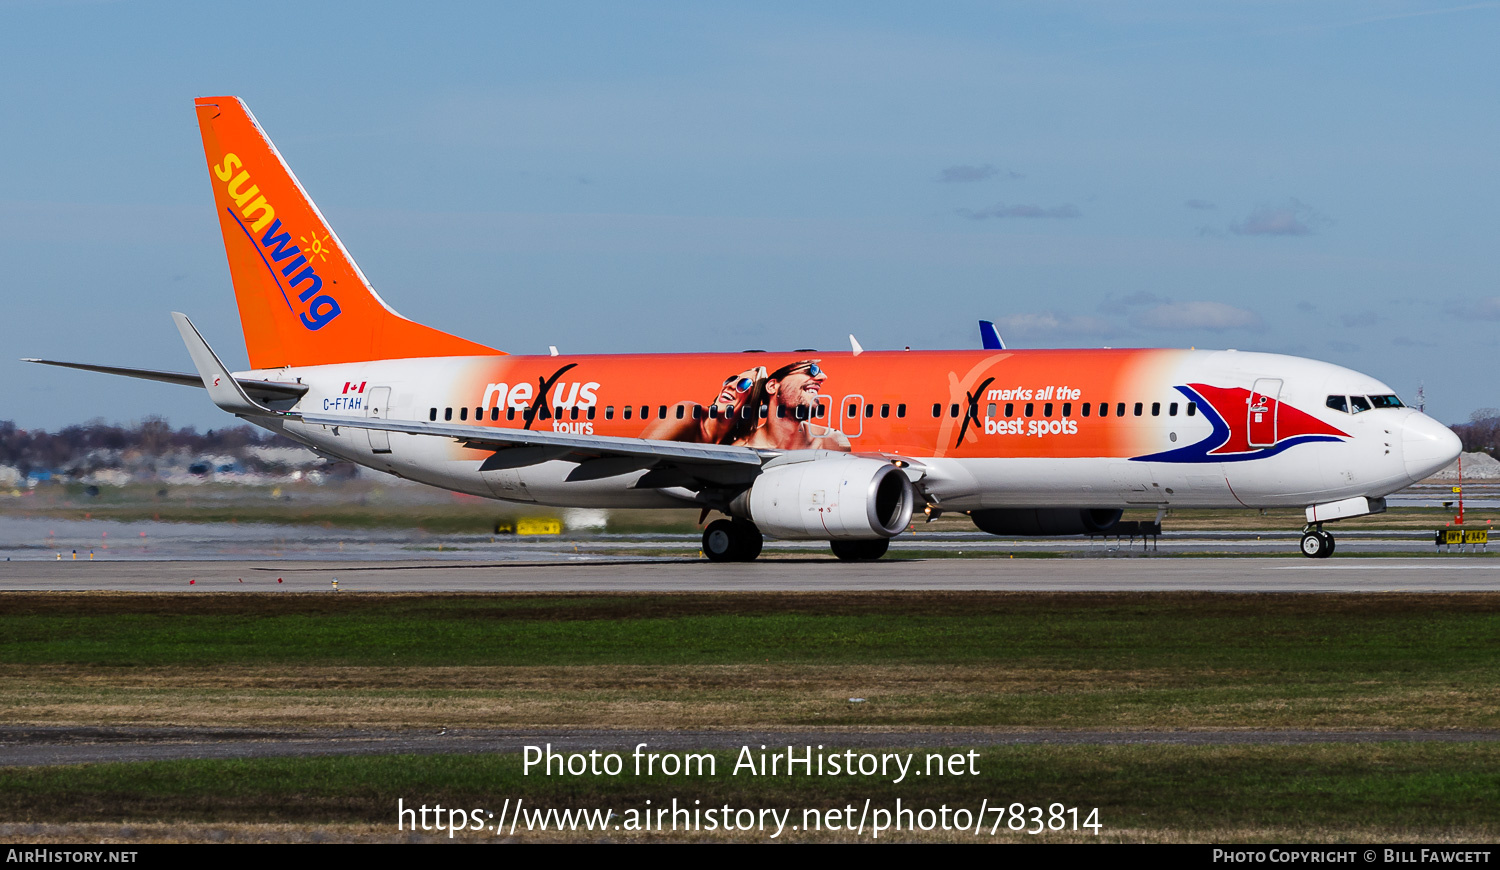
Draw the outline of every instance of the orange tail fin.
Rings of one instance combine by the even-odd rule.
[[[500,354],[495,350],[407,320],[388,307],[377,295],[248,109],[236,96],[198,98],[195,104],[251,367],[257,369],[328,364],[382,359]]]

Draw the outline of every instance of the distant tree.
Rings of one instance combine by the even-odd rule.
[[[1452,429],[1459,437],[1466,452],[1485,452],[1495,456],[1500,450],[1500,409],[1492,408],[1482,408],[1471,413],[1468,423],[1454,425]]]

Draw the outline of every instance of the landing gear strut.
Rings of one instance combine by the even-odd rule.
[[[1331,534],[1322,530],[1321,524],[1316,527],[1307,526],[1301,539],[1301,550],[1304,555],[1310,558],[1329,558],[1335,550],[1335,540]]]
[[[712,562],[751,561],[757,558],[763,548],[764,538],[753,523],[743,520],[729,520],[721,519],[709,524],[703,533],[702,548],[704,555]]]
[[[880,559],[888,550],[889,540],[884,538],[869,540],[836,540],[829,542],[833,553],[840,561],[870,561]]]

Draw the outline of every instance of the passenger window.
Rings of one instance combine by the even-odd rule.
[[[429,421],[436,421],[437,417],[437,408],[434,407],[430,409]]]
[[[530,422],[534,419],[535,415],[534,409],[530,407],[526,407],[523,411],[523,418],[526,422]]]
[[[1043,411],[1043,417],[1048,418],[1052,417],[1053,407],[1053,403],[1049,402],[1044,404]]]
[[[460,421],[467,421],[468,415],[468,407],[464,407],[460,409]]]
[[[1014,416],[1014,403],[1006,403],[1004,410],[1004,417],[1010,418]]]
[[[580,409],[576,406],[572,407],[569,413],[570,419],[577,420],[580,415]]]
[[[1174,402],[1169,404],[1168,412],[1169,416],[1177,416],[1178,412],[1178,403]]]
[[[657,416],[662,419],[665,419],[667,416],[667,405],[659,405],[658,407]]]
[[[498,421],[500,412],[500,408],[498,405],[491,408],[490,417],[491,421]]]
[[[703,420],[709,416],[708,412],[703,406],[695,405],[692,410],[692,418],[696,420]],[[713,406],[713,416],[717,419],[717,406]],[[681,406],[679,406],[679,412],[681,412]]]
[[[1351,413],[1358,413],[1372,409],[1365,396],[1350,396]]]
[[[952,404],[950,407],[950,417],[955,418],[959,417],[960,413],[960,408],[959,404]]]
[[[865,408],[865,417],[869,418],[873,418],[875,413],[873,404],[867,404]]]
[[[450,407],[444,409],[444,417],[445,421],[451,421],[453,418],[453,409]]]
[[[513,406],[509,406],[506,411],[506,419],[509,421],[513,421],[515,418],[517,409]]]
[[[1189,417],[1196,415],[1196,403],[1191,401],[1187,403],[1186,412]]]
[[[1151,408],[1151,412],[1152,416],[1160,416],[1161,408],[1161,402],[1153,402]]]
[[[767,419],[769,415],[769,407],[763,404],[759,406],[759,410],[758,411],[760,419]]]
[[[1081,414],[1084,418],[1090,416],[1090,403],[1083,403],[1081,406]],[[1065,406],[1065,412],[1066,410],[1066,404]]]
[[[1348,413],[1348,405],[1346,396],[1342,395],[1329,395],[1325,403],[1328,408]]]
[[[629,420],[632,418],[632,414],[633,406],[627,406],[622,406],[622,419]]]
[[[483,419],[483,406],[477,406],[474,411],[474,418],[476,422]]]
[[[858,416],[858,404],[851,404],[848,406],[847,415],[848,417],[853,418]]]
[[[1143,403],[1137,401],[1134,405],[1134,416],[1142,416],[1143,412]]]
[[[986,416],[992,418],[996,416],[997,409],[997,405],[994,403],[989,403],[987,407]]]
[[[614,406],[606,406],[605,413],[605,420],[612,420],[614,417]]]
[[[880,416],[883,418],[888,418],[889,416],[890,408],[889,404],[882,404],[881,407]]]
[[[904,418],[906,414],[906,406],[903,402],[903,404],[898,404],[897,409],[897,418]]]
[[[940,403],[934,403],[932,407],[932,416],[935,418],[939,418],[941,415],[941,407]]]
[[[1034,403],[1027,403],[1024,407],[1024,416],[1028,418],[1032,417],[1034,412]]]
[[[685,412],[685,407],[680,404],[676,406],[676,419],[683,419]]]
[[[586,415],[587,419],[592,420],[596,419],[596,406],[587,406]]]
[[[1072,405],[1069,401],[1062,404],[1062,416],[1066,418],[1070,417],[1072,412]]]
[[[1122,417],[1126,415],[1126,407],[1125,403],[1121,402],[1116,404],[1116,417]]]
[[[1109,404],[1101,402],[1099,406],[1099,417],[1109,417]]]

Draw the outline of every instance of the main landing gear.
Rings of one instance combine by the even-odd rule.
[[[1310,526],[1305,528],[1301,541],[1301,550],[1304,555],[1310,558],[1329,558],[1335,550],[1335,539],[1330,533],[1323,531],[1320,523],[1317,527]]]
[[[763,548],[764,538],[753,523],[740,519],[731,520],[721,519],[709,524],[703,533],[702,548],[704,554],[711,562],[752,561],[757,558]]]

